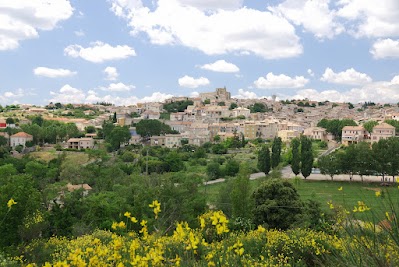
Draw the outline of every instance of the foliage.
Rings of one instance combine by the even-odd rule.
[[[163,123],[157,120],[147,119],[149,120],[142,120],[136,124],[136,130],[139,135],[143,137],[159,136],[160,135],[174,133],[174,132],[170,127],[170,126]]]
[[[273,141],[272,147],[271,162],[271,166],[272,168],[276,168],[279,164],[281,160],[281,153],[282,145],[282,141],[280,137],[275,137]]]
[[[232,110],[238,107],[238,105],[237,104],[233,102],[233,103],[230,104],[229,109],[230,110]]]
[[[206,172],[210,180],[214,180],[220,178],[222,174],[222,172],[219,163],[215,162],[210,162],[207,166]]]
[[[254,219],[254,223],[258,225],[264,225],[268,228],[273,229],[287,229],[293,226],[294,224],[299,222],[302,214],[303,204],[298,193],[294,187],[290,182],[279,179],[270,179],[263,184],[253,193],[254,205],[254,209],[253,213]]]
[[[304,177],[306,179],[311,173],[313,165],[313,158],[312,143],[310,139],[302,135],[301,140],[301,173]]]
[[[300,140],[297,138],[295,138],[291,141],[292,153],[291,168],[293,172],[296,176],[300,173],[300,164],[301,160],[300,147]]]
[[[268,174],[270,171],[271,167],[270,152],[269,147],[264,145],[258,153],[258,161],[257,165],[258,169],[266,174]]]
[[[233,159],[229,159],[226,163],[224,170],[224,174],[228,176],[232,176],[232,177],[236,175],[239,171],[240,167],[239,163],[235,160]]]
[[[376,121],[370,120],[372,121],[368,121],[363,124],[363,127],[370,133],[371,133],[374,127],[374,126],[378,125],[378,122]]]
[[[116,150],[120,148],[122,143],[123,144],[129,142],[131,135],[128,127],[126,126],[120,127],[122,126],[115,126],[112,130],[109,135],[107,135],[105,140],[111,145],[112,150]]]
[[[248,105],[248,109],[250,109],[250,113],[252,113],[263,112],[261,113],[267,112],[269,111],[267,106],[266,105],[262,103],[257,102],[253,104],[249,106]]]
[[[163,106],[163,109],[167,111],[168,113],[177,112],[182,112],[186,109],[188,105],[193,105],[193,101],[189,100],[185,100],[183,101],[177,101],[169,103],[165,103]]]
[[[342,128],[346,126],[357,126],[356,122],[350,119],[341,119],[343,120],[333,119],[331,120],[325,119],[320,120],[317,125],[319,127],[325,128],[327,132],[328,132],[334,135],[337,140],[340,140],[342,135]]]

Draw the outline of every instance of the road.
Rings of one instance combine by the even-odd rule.
[[[309,177],[307,177],[307,180],[331,180],[331,177],[327,175],[311,173]],[[293,172],[292,171],[290,166],[287,166],[282,169],[282,177],[285,178],[292,178],[295,176]],[[363,181],[368,182],[383,182],[381,176],[363,176]],[[350,175],[335,175],[334,177],[334,181],[350,181],[349,176]],[[352,179],[352,181],[362,181],[360,176],[358,175],[354,175]],[[393,182],[393,178],[391,177],[385,177],[386,181],[384,182]],[[299,175],[299,177],[303,178],[303,176]]]

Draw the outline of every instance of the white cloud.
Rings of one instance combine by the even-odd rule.
[[[38,30],[53,30],[60,21],[66,20],[72,16],[73,12],[73,8],[68,0],[53,0],[51,1],[35,0],[26,1],[22,0],[16,0],[8,1],[4,0],[0,2],[0,50],[8,50],[17,48],[20,41],[39,37]]]
[[[329,8],[330,0],[287,0],[277,6],[273,7],[268,6],[268,9],[274,13],[284,17],[291,21],[296,25],[301,25],[305,30],[314,34],[318,39],[333,38],[334,36],[343,32],[344,28],[337,20],[335,16],[335,12]]]
[[[382,0],[376,1],[354,0],[340,0],[337,4],[339,8],[336,13],[336,15],[349,21],[350,21],[350,30],[352,34],[358,37],[364,36],[369,37],[382,37],[399,36],[399,1],[395,0]]]
[[[136,56],[135,50],[127,45],[118,45],[114,47],[106,43],[98,41],[91,44],[93,46],[85,48],[79,45],[71,45],[65,48],[64,53],[69,56],[75,58],[81,57],[83,59],[95,63],[101,63],[105,61],[114,60],[118,60],[127,58],[132,56]]]
[[[72,104],[79,103],[84,103],[85,101],[85,97],[86,97],[85,93],[81,90],[73,87],[68,84],[66,84],[58,91],[60,92],[55,92],[51,91],[50,94],[53,97],[48,101],[55,103],[59,102],[62,103],[74,103]]]
[[[390,84],[395,85],[399,85],[399,75],[398,75],[394,77],[393,78],[390,83]]]
[[[244,99],[255,99],[259,98],[256,93],[248,91],[242,90],[244,89],[239,89],[237,95],[233,96],[233,98]]]
[[[374,58],[378,59],[387,58],[399,58],[399,40],[393,40],[389,38],[390,39],[385,39],[379,40],[374,43],[372,48],[370,51]]]
[[[181,87],[192,88],[196,88],[200,86],[210,85],[210,81],[206,78],[202,77],[198,78],[197,79],[186,75],[185,76],[178,79],[178,82]]]
[[[367,74],[358,72],[354,69],[353,68],[347,69],[348,70],[342,72],[336,73],[330,68],[326,68],[325,72],[320,80],[323,81],[331,83],[349,85],[360,85],[370,83],[372,82],[372,79]]]
[[[308,69],[307,72],[311,77],[314,77],[315,75],[313,71],[314,70]]]
[[[153,44],[164,45],[180,45],[197,49],[209,55],[249,52],[267,59],[289,58],[300,55],[303,50],[299,38],[295,33],[295,29],[286,19],[267,11],[262,11],[244,7],[228,10],[219,9],[212,12],[198,9],[195,4],[203,1],[173,0],[153,0],[154,6],[144,6],[142,1],[110,0],[112,4],[112,11],[118,16],[124,18],[132,29],[131,34],[136,35],[144,32]],[[216,0],[211,3],[218,3]],[[224,0],[223,4],[228,2]]]
[[[204,69],[216,72],[234,73],[240,71],[238,67],[234,64],[227,62],[224,60],[218,60],[213,63],[209,64],[204,64],[206,65],[201,66],[201,69]]]
[[[125,85],[124,83],[118,82],[120,83],[112,83],[107,87],[101,87],[99,88],[105,91],[116,92],[121,92],[130,91],[130,90],[135,88],[135,86],[133,85]]]
[[[264,77],[259,77],[254,83],[257,88],[271,89],[278,88],[300,88],[305,86],[305,85],[310,81],[302,76],[296,76],[293,78],[283,74],[277,75],[275,75],[271,72]]]
[[[74,34],[79,37],[81,37],[85,36],[85,32],[82,30],[77,30],[79,31],[74,31]]]
[[[191,92],[189,96],[193,98],[199,97],[200,93],[195,91],[194,91],[192,92]]]
[[[232,10],[240,8],[242,5],[243,0],[178,0],[178,2],[185,6],[190,6],[195,7],[202,10],[216,10],[221,9],[228,10]]]
[[[77,74],[77,72],[66,69],[58,68],[60,69],[55,69],[44,67],[38,67],[34,69],[33,72],[36,76],[42,76],[52,78],[65,77],[69,77],[73,76]]]
[[[110,66],[106,67],[103,71],[106,75],[106,78],[104,79],[108,80],[113,81],[117,79],[119,75],[119,74],[116,68],[115,67],[111,67]]]
[[[299,90],[295,95],[285,97],[291,99],[302,99],[307,98],[311,100],[318,101],[323,101],[327,100],[335,102],[350,102],[355,103],[371,101],[378,103],[395,103],[399,102],[399,84],[393,85],[389,85],[385,82],[378,82],[374,83],[368,84],[358,88],[353,88],[349,90],[345,91],[332,90],[318,91],[314,89],[309,89]]]
[[[8,91],[3,94],[3,97],[6,98],[21,98],[25,96],[26,94],[23,89],[18,89],[14,92]]]

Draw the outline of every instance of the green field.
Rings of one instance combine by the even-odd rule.
[[[370,221],[374,217],[379,221],[385,219],[385,212],[391,210],[390,205],[392,203],[399,210],[399,194],[398,183],[388,187],[385,186],[381,187],[379,183],[342,182],[336,181],[321,181],[299,180],[291,180],[294,184],[298,192],[303,200],[312,199],[321,203],[324,210],[328,210],[329,206],[327,202],[331,201],[335,207],[342,206],[351,212],[357,204],[358,201],[363,201],[367,206],[371,208],[370,211],[356,214],[356,218]],[[202,192],[206,193],[209,204],[215,204],[220,190],[223,188],[223,183],[204,186],[201,188]],[[251,187],[253,191],[261,184],[262,180],[251,181]],[[381,191],[382,195],[379,197],[376,196],[376,191]],[[342,190],[337,190],[342,186]]]

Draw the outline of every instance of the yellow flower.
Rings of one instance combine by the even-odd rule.
[[[131,217],[130,219],[132,223],[137,223],[138,221],[135,217]]]
[[[201,229],[204,229],[206,225],[205,223],[205,219],[201,217],[200,220],[200,225]]]
[[[343,189],[343,187],[342,186],[338,188],[338,191],[342,191]]]
[[[129,212],[125,212],[124,215],[125,217],[130,218],[131,218],[131,213]]]
[[[326,203],[328,204],[330,209],[334,209],[334,207],[332,201],[331,200]]]
[[[375,193],[376,197],[380,197],[381,195],[381,191],[376,191]]]
[[[7,207],[10,208],[14,205],[18,203],[17,202],[16,203],[12,197],[7,203]]]
[[[155,215],[155,219],[159,218],[158,217],[158,213],[161,212],[161,204],[156,200],[154,200],[150,205],[149,203],[149,207],[154,209],[153,210],[153,211]]]

